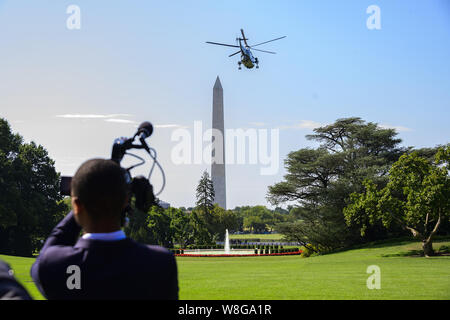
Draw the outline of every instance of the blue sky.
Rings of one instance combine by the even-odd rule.
[[[191,206],[195,200],[194,189],[206,165],[176,166],[171,163],[170,152],[174,144],[170,140],[171,132],[178,126],[192,127],[194,121],[211,122],[212,87],[218,74],[221,78],[225,99],[225,127],[230,128],[280,128],[280,173],[274,176],[260,176],[258,166],[227,166],[228,206],[264,204],[267,186],[281,180],[284,173],[282,162],[288,152],[313,145],[303,137],[316,125],[330,123],[339,118],[353,116],[398,129],[404,145],[420,147],[449,143],[450,75],[450,3],[445,0],[413,1],[398,0],[310,1],[131,1],[0,1],[0,116],[9,120],[14,130],[20,132],[25,138],[44,145],[55,160],[57,170],[70,176],[84,160],[94,157],[109,157],[112,139],[133,134],[135,123],[148,120],[159,126],[149,141],[157,149],[168,178],[167,186],[161,198],[177,206]],[[286,35],[286,39],[260,47],[278,55],[256,54],[261,62],[259,70],[237,70],[238,56],[228,58],[234,49],[206,45],[205,41],[232,43],[243,27],[251,44]],[[81,30],[66,29],[66,8],[73,3],[81,8]],[[381,10],[381,30],[367,30],[368,5],[378,5]],[[63,118],[58,116],[75,114],[103,116],[99,118]],[[154,184],[159,185],[160,179],[155,175]]]

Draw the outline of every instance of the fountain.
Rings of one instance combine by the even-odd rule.
[[[229,256],[229,257],[252,256],[258,256],[263,254],[262,249],[255,249],[250,246],[244,247],[246,246],[238,247],[231,250],[230,246],[230,242],[228,229],[226,229],[224,243],[224,249],[215,248],[214,249],[212,245],[211,248],[199,249],[200,248],[182,250],[184,253],[178,255],[181,256],[204,257],[214,257],[212,256],[220,257]],[[300,254],[301,251],[289,252],[281,253],[274,253],[277,255],[285,255]],[[267,255],[267,253],[263,255]],[[273,253],[273,251],[270,252]]]
[[[228,229],[226,229],[225,238],[224,248],[225,254],[230,254],[230,247],[229,236]]]

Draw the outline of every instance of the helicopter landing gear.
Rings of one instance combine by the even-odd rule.
[[[259,69],[259,62],[258,58],[255,58],[256,68],[257,69]]]
[[[238,63],[238,70],[239,70],[243,69],[241,67],[242,62],[240,60]]]

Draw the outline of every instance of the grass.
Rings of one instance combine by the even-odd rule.
[[[231,240],[232,239],[252,239],[271,240],[281,240],[283,236],[284,235],[278,234],[233,234],[229,236]]]
[[[388,299],[450,299],[450,256],[440,256],[429,258],[395,255],[400,253],[420,249],[420,243],[404,241],[394,243],[374,244],[367,247],[320,256],[301,258],[297,256],[275,257],[207,258],[197,258],[181,257],[177,258],[179,273],[180,299],[188,299],[222,300],[229,299]],[[17,276],[35,298],[42,298],[30,280],[29,269],[34,259],[6,256],[0,256],[0,258],[9,262],[16,271]],[[381,270],[381,290],[368,290],[365,282],[369,276],[366,272],[369,265],[378,265]],[[450,246],[450,240],[442,240],[434,242],[434,247],[437,251],[442,246]]]

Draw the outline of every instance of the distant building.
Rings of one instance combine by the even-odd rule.
[[[168,209],[170,207],[170,203],[164,202],[166,201],[159,200],[158,205],[165,209]]]

